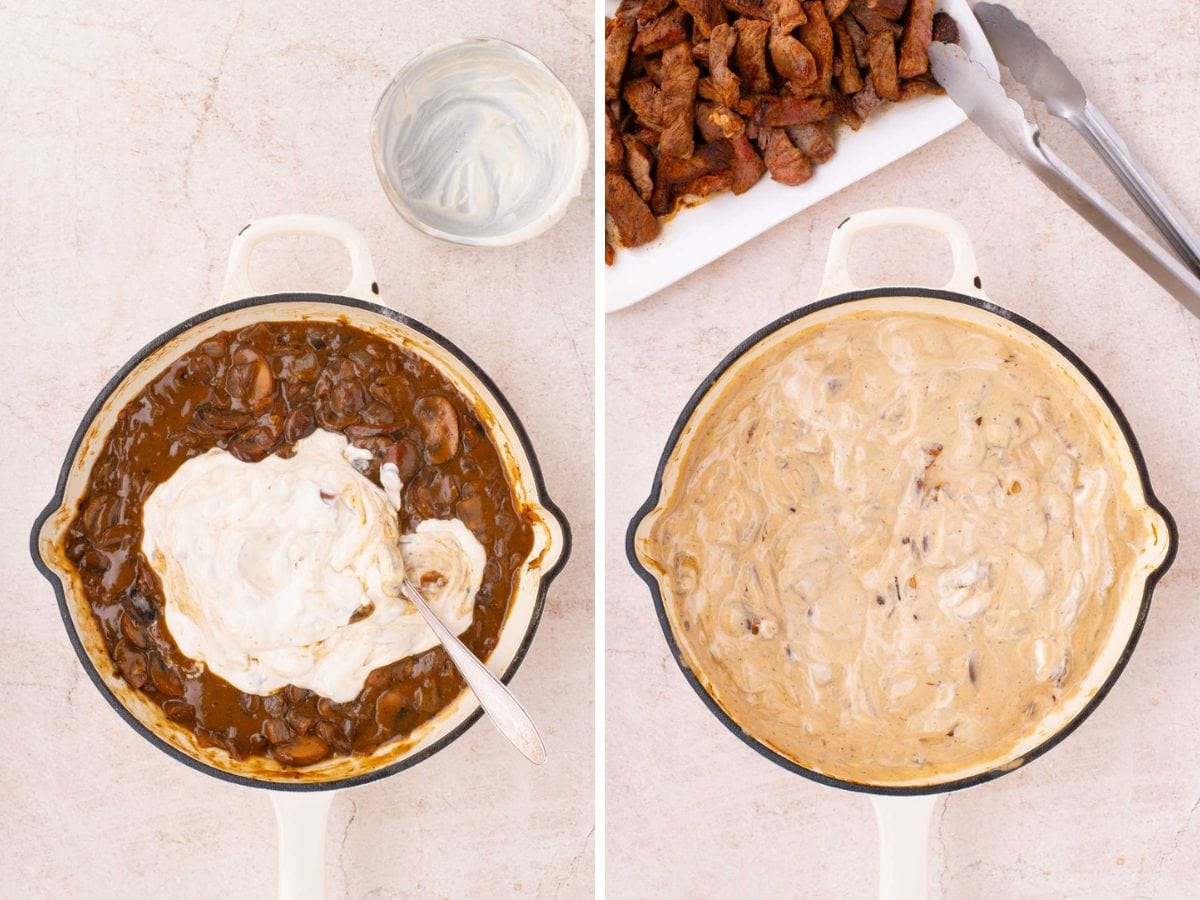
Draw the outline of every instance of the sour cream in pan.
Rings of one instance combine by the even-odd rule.
[[[1149,535],[1148,519],[1124,496],[1121,466],[1087,399],[1062,370],[1002,334],[924,314],[872,313],[848,317],[805,331],[767,351],[715,400],[680,464],[680,475],[649,535],[648,553],[664,569],[663,588],[683,657],[735,720],[756,737],[807,766],[847,780],[885,782],[923,777],[997,758],[1034,730],[1042,715],[1074,693],[1112,628],[1116,607]]]
[[[273,456],[248,464],[217,448],[189,460],[153,492],[144,505],[143,552],[163,584],[166,623],[180,650],[244,692],[266,695],[292,683],[341,703],[355,698],[371,670],[431,648],[438,642],[415,608],[398,594],[405,574],[418,586],[442,621],[457,635],[469,628],[486,561],[485,549],[459,519],[421,521],[413,534],[399,534],[400,484],[393,467],[384,467],[383,490],[354,468],[371,454],[349,445],[343,436],[320,430],[298,443],[292,458]]]

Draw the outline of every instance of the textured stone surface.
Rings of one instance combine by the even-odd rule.
[[[152,336],[216,301],[232,236],[254,217],[306,211],[343,218],[363,230],[374,253],[384,302],[429,324],[464,348],[505,390],[538,447],[550,491],[573,523],[577,552],[551,593],[539,634],[513,686],[547,738],[550,762],[535,771],[482,722],[448,749],[405,774],[345,794],[334,803],[328,841],[330,896],[590,896],[592,880],[593,761],[592,646],[592,184],[558,227],[531,243],[510,249],[474,250],[439,243],[412,230],[394,213],[376,181],[367,132],[375,100],[399,65],[429,43],[459,36],[496,35],[525,45],[563,77],[590,122],[593,66],[590,11],[586,4],[532,5],[516,0],[419,4],[68,2],[3,0],[0,14],[0,461],[7,478],[0,558],[0,684],[4,702],[0,778],[7,803],[6,834],[0,841],[0,895],[8,897],[264,897],[275,891],[275,826],[267,795],[204,777],[155,751],[118,718],[88,682],[68,645],[51,590],[31,565],[26,548],[28,527],[50,495],[67,445],[88,403],[117,367]],[[336,246],[294,240],[259,249],[254,265],[261,290],[341,288],[348,268]]]
[[[1200,325],[1124,257],[971,126],[966,125],[644,302],[607,318],[607,883],[614,896],[874,896],[877,838],[869,803],[861,797],[820,787],[767,762],[723,729],[692,693],[667,651],[645,587],[624,562],[623,529],[648,492],[655,465],[676,416],[699,381],[742,339],[775,317],[815,299],[829,236],[846,214],[893,204],[930,206],[958,217],[972,235],[990,298],[1051,330],[1095,369],[1123,407],[1140,439],[1157,493],[1176,516],[1182,536],[1179,557],[1158,590],[1141,643],[1115,690],[1079,731],[1041,760],[995,783],[954,795],[936,811],[930,849],[934,897],[1195,897],[1200,855],[1200,716],[1196,624],[1200,613],[1200,555],[1194,537],[1200,525],[1200,420]],[[1194,143],[1200,101],[1186,73],[1200,71],[1200,8],[1187,0],[1163,3],[1144,25],[1113,26],[1094,4],[1071,0],[1050,4],[1014,1],[1011,5],[1062,52],[1096,101],[1193,222],[1200,222],[1200,184]],[[863,241],[853,267],[862,283],[939,283],[949,272],[948,254],[934,238],[879,235]],[[1047,128],[1052,145],[1125,210],[1133,206],[1070,129],[1055,120]]]

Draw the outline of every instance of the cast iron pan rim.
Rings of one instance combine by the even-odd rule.
[[[657,466],[649,497],[636,512],[626,531],[626,555],[632,567],[648,586],[666,642],[686,680],[715,717],[738,738],[772,762],[809,779],[834,788],[879,795],[916,795],[945,793],[982,784],[1023,767],[1058,744],[1088,718],[1113,687],[1125,667],[1141,635],[1150,606],[1153,589],[1174,561],[1178,544],[1178,531],[1173,517],[1152,490],[1145,460],[1125,415],[1098,377],[1064,344],[1041,327],[1019,315],[987,301],[959,293],[925,288],[879,288],[843,293],[791,311],[747,337],[715,367],[694,392],[677,419]],[[636,551],[636,532],[642,521],[660,502],[664,469],[696,407],[719,378],[746,352],[776,331],[800,319],[827,308],[865,299],[906,296],[939,299],[976,307],[1006,319],[1037,336],[1065,357],[1090,383],[1115,418],[1131,450],[1148,506],[1162,516],[1168,531],[1169,545],[1165,558],[1146,579],[1138,613],[1125,647],[1103,684],[1083,708],[1060,729],[1013,763],[963,778],[931,785],[895,786],[865,784],[832,777],[804,767],[748,734],[714,699],[684,661],[681,650],[670,628],[658,579],[640,563]]]
[[[52,585],[69,639],[87,674],[105,699],[132,728],[160,750],[193,769],[228,782],[261,789],[300,792],[342,789],[369,783],[410,768],[448,746],[470,728],[484,713],[478,708],[444,737],[405,759],[355,776],[323,782],[274,782],[234,774],[199,761],[166,742],[131,714],[111,691],[96,670],[73,624],[61,581],[41,557],[38,540],[45,522],[62,504],[68,477],[82,440],[101,407],[130,372],[156,349],[198,324],[232,311],[272,304],[316,302],[368,311],[392,319],[426,336],[458,359],[488,390],[507,417],[528,458],[537,493],[537,502],[557,520],[563,531],[563,549],[557,562],[541,578],[532,616],[514,658],[500,679],[507,684],[514,676],[532,643],[544,610],[548,588],[569,559],[572,543],[570,525],[559,507],[548,497],[542,471],[524,427],[510,403],[489,376],[460,348],[424,324],[387,307],[357,299],[318,293],[291,292],[253,297],[217,306],[183,321],[143,346],[108,382],[88,408],[68,448],[52,500],[34,522],[29,545],[35,566]]]

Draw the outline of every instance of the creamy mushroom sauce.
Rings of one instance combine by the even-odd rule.
[[[926,314],[865,313],[802,332],[766,353],[726,387],[699,425],[672,492],[649,533],[648,552],[663,568],[663,592],[685,660],[734,719],[751,734],[804,765],[843,779],[881,783],[918,779],[997,759],[1033,731],[1042,715],[1075,693],[1112,627],[1117,604],[1149,535],[1149,518],[1125,497],[1124,476],[1107,431],[1087,398],[1060,368],[1005,335]]]

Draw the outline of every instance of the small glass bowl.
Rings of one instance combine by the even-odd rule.
[[[397,74],[377,103],[370,132],[376,172],[391,202],[403,218],[422,232],[443,240],[473,246],[506,246],[533,238],[556,224],[580,189],[589,154],[587,129],[581,112],[562,82],[538,59],[520,47],[499,39],[460,39],[431,46],[409,61]]]

